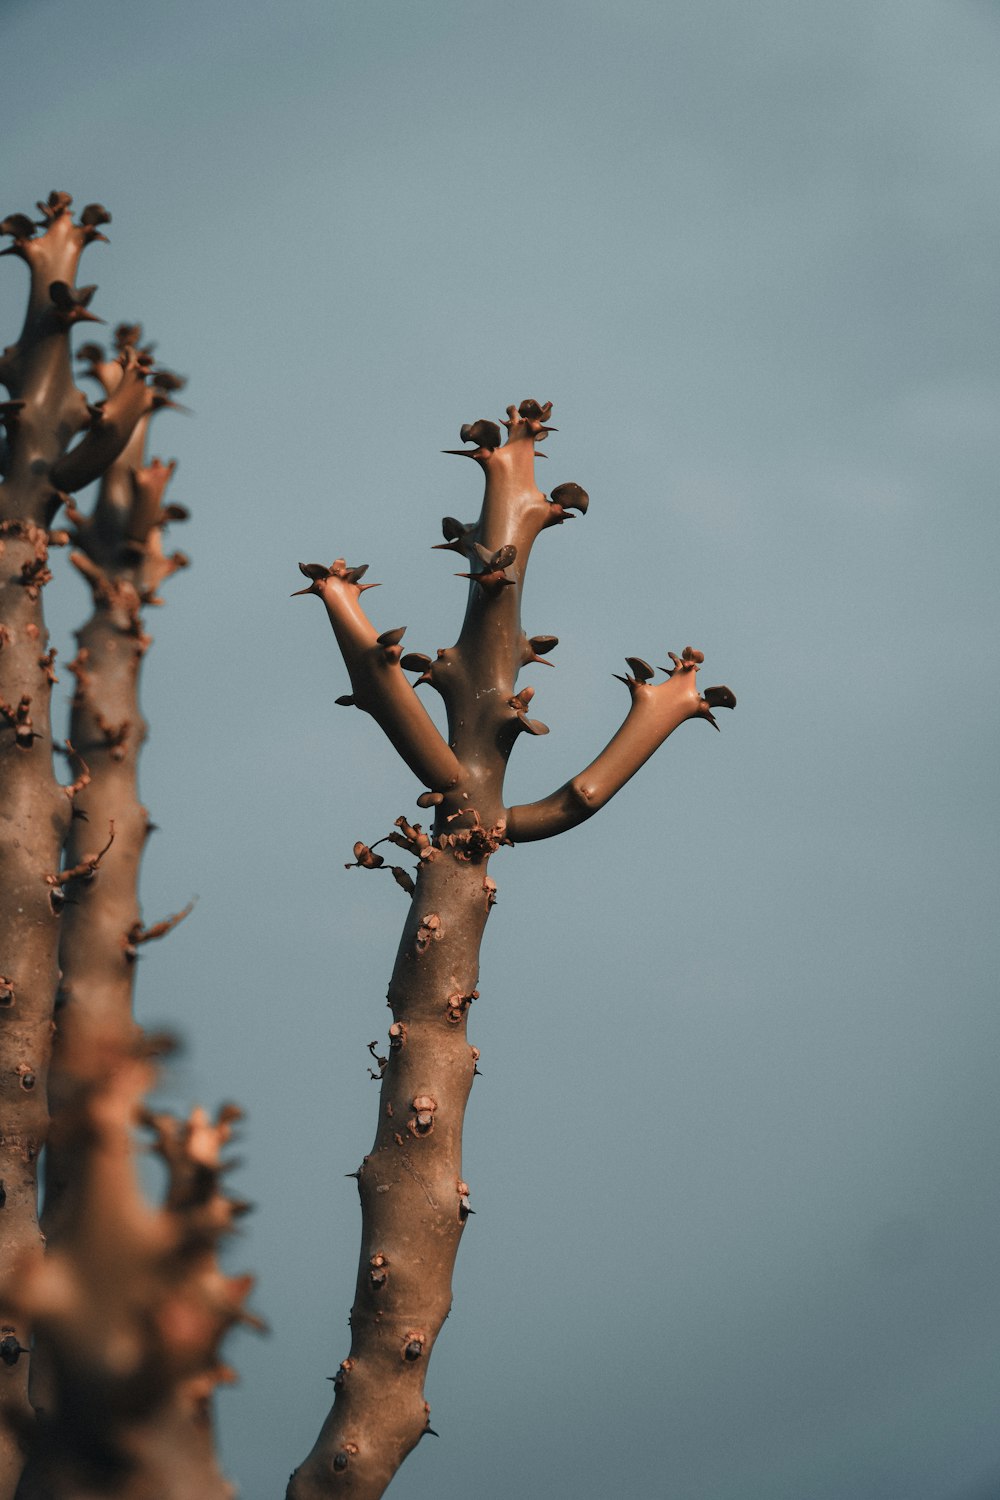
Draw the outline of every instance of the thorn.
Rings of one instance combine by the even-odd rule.
[[[539,656],[547,654],[554,649],[558,642],[558,637],[547,635],[537,635],[529,638],[529,644],[534,652]]]
[[[505,570],[516,558],[516,547],[509,543],[491,554],[477,542],[475,548],[485,567],[478,573],[459,572],[455,576],[469,579],[484,588],[495,589],[505,586],[513,586],[516,580],[506,576]]]
[[[637,657],[626,657],[626,662],[635,680],[639,682],[647,682],[654,676],[654,669],[642,659]]]
[[[96,227],[102,224],[111,222],[111,215],[101,204],[93,203],[85,206],[80,215],[80,223],[85,227]]]
[[[432,658],[422,653],[409,653],[401,658],[400,663],[404,670],[425,674],[432,665]]]
[[[472,442],[480,449],[491,451],[499,447],[502,439],[499,425],[486,419],[480,419],[473,423],[463,425],[460,430],[460,440],[465,443]]]
[[[473,543],[474,551],[489,571],[505,569],[515,561],[517,554],[517,548],[512,544],[507,544],[496,550],[492,551],[479,543]]]
[[[576,510],[583,514],[587,512],[589,505],[589,493],[579,485],[573,482],[566,482],[555,487],[550,493],[549,499],[551,504],[555,505],[564,511]]]
[[[318,592],[316,585],[331,576],[331,568],[317,563],[300,563],[298,565],[299,571],[311,581],[307,588],[295,592],[291,597],[301,594]]]
[[[668,652],[668,656],[673,665],[669,668],[661,667],[660,670],[665,672],[669,678],[679,671],[697,670],[704,660],[704,654],[687,645],[679,657],[675,652]]]
[[[166,936],[192,912],[197,900],[196,896],[181,910],[147,928],[143,927],[139,922],[135,923],[128,933],[128,943],[134,947]]]
[[[115,837],[114,820],[109,820],[109,835],[106,845],[96,854],[86,856],[80,863],[73,867],[54,874],[48,874],[43,877],[46,884],[52,888],[53,896],[58,889],[66,900],[62,889],[69,881],[79,878],[91,879],[98,869],[103,858],[113,844]]]
[[[26,240],[34,237],[35,229],[35,224],[26,214],[14,213],[4,218],[0,224],[0,234],[12,236],[16,240]]]

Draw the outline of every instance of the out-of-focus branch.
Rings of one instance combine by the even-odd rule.
[[[148,381],[149,361],[133,350],[126,350],[122,357],[122,378],[113,392],[100,405],[90,409],[91,421],[87,431],[77,446],[60,457],[52,466],[51,478],[56,490],[72,493],[84,487],[100,476],[125,448],[138,422],[154,409],[155,392]]]
[[[58,978],[58,941],[64,897],[58,874],[73,803],[54,778],[50,710],[54,655],[49,649],[41,599],[49,580],[48,547],[56,539],[48,529],[59,500],[51,474],[69,444],[89,421],[86,399],[73,382],[68,335],[75,324],[95,320],[88,307],[95,288],[74,286],[80,254],[109,216],[97,205],[90,205],[74,223],[68,194],[54,192],[40,207],[41,224],[20,213],[0,222],[0,233],[13,241],[5,252],[27,263],[30,279],[27,311],[19,339],[0,355],[0,379],[12,397],[0,410],[7,431],[0,488],[0,807],[0,969],[4,999],[0,1015],[0,1272],[6,1283],[11,1266],[39,1248],[35,1175],[47,1128],[47,1087],[54,1003]],[[19,1432],[29,1422],[26,1357],[32,1336],[22,1314],[0,1296],[0,1342],[8,1340],[0,1374],[0,1498],[10,1500],[23,1462]],[[95,828],[93,850],[105,839]]]
[[[236,1491],[221,1476],[213,1456],[208,1399],[217,1382],[231,1378],[219,1358],[220,1341],[236,1322],[253,1320],[244,1309],[251,1278],[225,1276],[218,1267],[217,1249],[246,1205],[228,1200],[220,1190],[221,1152],[230,1134],[235,1112],[223,1109],[215,1123],[199,1110],[184,1124],[146,1116],[141,1101],[155,1079],[147,1048],[119,1049],[74,1038],[71,1066],[79,1085],[73,1103],[52,1126],[56,1145],[71,1145],[79,1177],[76,1198],[82,1210],[63,1226],[58,1247],[41,1256],[29,1253],[15,1269],[9,1294],[21,1317],[33,1324],[48,1373],[48,1403],[28,1437],[30,1452],[17,1500],[193,1500],[231,1500]],[[141,1117],[152,1123],[169,1172],[166,1204],[158,1209],[146,1203],[135,1173],[134,1125]]]
[[[51,1089],[55,1126],[48,1154],[45,1226],[58,1265],[75,1258],[80,1222],[94,1216],[92,1142],[87,1133],[62,1127],[87,1111],[98,1081],[88,1072],[93,1057],[127,1054],[141,1044],[133,1015],[133,993],[140,945],[167,935],[192,907],[145,928],[140,915],[137,878],[150,820],[138,797],[138,758],[147,729],[139,707],[139,673],[150,643],[141,614],[144,605],[160,603],[156,589],[186,558],[164,556],[161,537],[164,525],[187,516],[183,508],[163,502],[174,464],[144,463],[148,411],[104,476],[92,516],[68,507],[77,547],[71,559],[90,584],[94,611],[79,633],[70,731],[78,752],[85,754],[89,777],[76,794],[76,808],[84,816],[73,823],[66,858],[74,861],[94,827],[112,819],[118,836],[101,867],[101,880],[82,883],[64,918],[61,946],[62,996]],[[218,1270],[215,1246],[241,1205],[229,1203],[218,1191],[219,1148],[231,1129],[231,1111],[214,1125],[199,1111],[188,1124],[170,1127],[165,1116],[155,1117],[158,1147],[169,1167],[168,1208],[186,1236],[167,1245],[159,1262],[164,1286],[179,1279],[185,1289],[176,1316],[196,1328],[203,1315],[187,1296],[192,1287],[228,1307],[234,1286]],[[210,1397],[215,1380],[206,1364],[193,1380],[157,1390],[137,1425],[130,1419],[111,1443],[118,1455],[92,1483],[112,1486],[125,1462],[124,1496],[228,1495],[212,1452]],[[102,1439],[101,1416],[81,1401],[77,1388],[86,1382],[83,1363],[67,1375],[58,1330],[41,1330],[31,1391],[39,1405],[95,1423],[96,1435],[71,1439],[83,1451]],[[101,349],[90,344],[83,354],[113,401],[128,379],[128,362],[105,360]],[[31,1473],[31,1484],[78,1484],[80,1463],[72,1454],[54,1478],[41,1455]],[[151,411],[172,403],[168,395],[181,381],[153,372]],[[130,351],[142,330],[123,326],[116,331],[118,347]],[[110,1204],[103,1231],[109,1245],[115,1233]],[[58,1426],[44,1441],[67,1446]],[[153,1362],[158,1345],[155,1336],[146,1351]]]
[[[144,463],[149,411],[138,421],[123,451],[105,472],[91,516],[69,508],[76,548],[71,559],[90,584],[94,611],[77,634],[78,653],[70,668],[77,681],[71,711],[70,741],[87,766],[88,780],[73,799],[76,813],[67,841],[66,862],[72,871],[86,861],[97,831],[113,823],[116,841],[102,861],[99,880],[80,882],[63,918],[60,953],[62,971],[61,1000],[51,1091],[53,1113],[70,1106],[78,1084],[69,1065],[75,1049],[63,1042],[74,1035],[96,1045],[102,1036],[119,1048],[134,1040],[133,999],[138,943],[166,932],[173,923],[144,931],[138,900],[139,869],[150,822],[138,794],[138,761],[147,730],[139,704],[139,675],[150,643],[142,617],[143,604],[158,602],[156,591],[165,576],[187,559],[165,559],[160,539],[164,524],[187,513],[163,503],[173,464]],[[73,1199],[78,1172],[57,1146],[48,1155],[45,1228],[52,1243],[58,1243],[65,1217],[80,1211]],[[112,401],[128,382],[128,359],[106,359],[100,346],[90,344],[81,353]],[[138,325],[121,325],[114,334],[118,349],[129,356],[142,337]],[[152,374],[150,412],[170,403],[157,387],[158,372]],[[141,351],[142,362],[149,367],[149,352]],[[171,375],[171,391],[181,383]]]

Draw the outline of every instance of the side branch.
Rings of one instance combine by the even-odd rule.
[[[507,835],[515,844],[552,837],[588,819],[609,801],[680,724],[691,718],[702,717],[715,724],[712,707],[735,707],[735,697],[728,688],[709,688],[703,697],[697,689],[696,674],[704,656],[688,646],[679,659],[671,653],[675,665],[666,682],[654,685],[644,679],[653,674],[646,664],[635,658],[629,659],[637,674],[625,678],[633,700],[627,717],[608,745],[584,771],[543,800],[510,808],[507,820]]]
[[[79,490],[103,474],[124,450],[138,422],[153,410],[157,392],[148,382],[150,362],[147,357],[128,348],[122,355],[122,377],[116,388],[102,404],[92,409],[91,425],[78,445],[60,457],[52,467],[51,480],[59,491],[69,493]]]
[[[402,629],[378,635],[359,604],[361,592],[374,585],[360,584],[366,567],[350,568],[339,558],[328,568],[318,564],[300,564],[301,571],[312,583],[299,593],[315,593],[323,600],[351,679],[352,695],[339,701],[355,705],[372,715],[401,757],[427,788],[447,790],[459,781],[460,763],[425,710],[400,665]]]

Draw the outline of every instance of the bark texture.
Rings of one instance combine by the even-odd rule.
[[[357,1173],[362,1207],[362,1247],[351,1323],[352,1345],[334,1380],[335,1402],[311,1452],[289,1481],[288,1500],[320,1500],[331,1495],[376,1500],[429,1426],[423,1391],[428,1358],[450,1306],[454,1258],[470,1209],[461,1156],[462,1122],[479,1055],[466,1036],[468,1010],[478,994],[479,949],[496,890],[487,861],[501,844],[539,839],[564,831],[597,812],[681,722],[736,703],[728,688],[697,689],[701,652],[671,653],[665,682],[652,684],[653,668],[639,658],[628,658],[631,707],[621,728],[588,768],[544,800],[507,809],[503,796],[504,771],[517,737],[548,730],[528,713],[534,690],[515,686],[522,667],[544,661],[557,639],[526,634],[521,623],[521,599],[528,556],[540,532],[586,512],[590,497],[575,483],[560,484],[546,497],[534,482],[535,445],[548,434],[551,405],[528,400],[507,409],[505,442],[498,425],[483,419],[462,428],[463,451],[485,471],[485,492],[480,518],[469,526],[446,516],[442,548],[469,563],[469,598],[458,643],[430,656],[403,653],[401,628],[377,634],[359,606],[365,568],[302,563],[309,591],[323,599],[350,675],[352,692],[338,701],[370,712],[427,788],[418,805],[435,810],[432,834],[400,817],[387,841],[417,857],[416,879],[365,844],[355,844],[355,862],[366,869],[389,869],[411,899],[388,994],[393,1016],[387,1055],[379,1058],[381,1089],[376,1142]],[[418,703],[406,670],[441,693],[449,716],[446,742]]]

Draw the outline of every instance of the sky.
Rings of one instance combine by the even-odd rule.
[[[400,1500],[637,1497],[706,1500],[985,1500],[1000,1495],[1000,1123],[997,1105],[997,414],[996,281],[1000,7],[985,0],[701,0],[481,4],[481,0],[157,0],[0,0],[4,130],[1,213],[29,210],[54,187],[111,209],[110,244],[89,249],[80,272],[107,322],[140,319],[164,363],[187,374],[190,416],[158,416],[152,451],[180,461],[172,496],[193,511],[175,537],[194,565],[169,583],[145,669],[143,793],[158,827],[142,875],[147,922],[200,898],[191,918],[141,960],[139,1017],[186,1040],[165,1087],[178,1103],[236,1098],[247,1108],[237,1189],[257,1205],[229,1260],[259,1277],[254,1303],[273,1331],[232,1342],[242,1383],[219,1400],[224,1457],[246,1500],[270,1500],[311,1445],[347,1344],[360,1221],[353,1171],[375,1134],[376,1096],[365,1045],[390,1023],[384,1001],[406,897],[343,863],[414,806],[419,787],[369,719],[334,706],[349,684],[320,604],[290,597],[300,560],[369,562],[371,618],[427,653],[457,637],[465,597],[448,554],[433,553],[441,516],[477,514],[479,473],[442,455],[467,423],[529,396],[555,403],[543,487],[573,479],[591,493],[588,516],[539,538],[524,597],[529,632],[558,634],[557,669],[524,674],[551,735],[520,741],[507,780],[511,802],[543,796],[589,762],[625,714],[624,655],[661,662],[690,642],[740,700],[721,732],[688,723],[598,817],[561,838],[502,852],[470,1037],[483,1055],[466,1122],[465,1169],[476,1210],[459,1253],[453,1311],[435,1350],[426,1388],[440,1440],[423,1442],[391,1487]],[[63,661],[87,601],[64,571],[45,597]],[[27,279],[13,258],[0,263],[0,343],[17,337]]]

